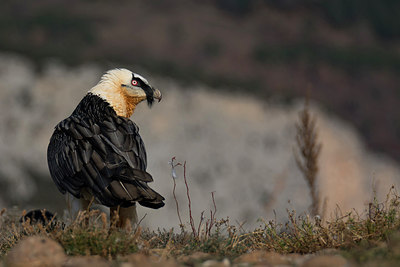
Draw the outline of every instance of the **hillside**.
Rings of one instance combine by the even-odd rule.
[[[148,214],[142,224],[155,229],[159,227],[168,228],[178,225],[172,189],[171,165],[167,162],[175,155],[179,162],[187,161],[187,172],[192,196],[194,213],[199,214],[213,206],[210,192],[214,192],[220,218],[228,216],[235,221],[246,222],[245,227],[250,228],[257,224],[257,218],[272,218],[276,216],[281,221],[286,219],[286,208],[293,209],[300,213],[307,211],[311,201],[307,194],[309,190],[296,165],[292,151],[295,144],[295,124],[303,104],[301,99],[290,105],[280,105],[264,102],[244,94],[222,93],[205,86],[184,87],[173,80],[143,73],[163,94],[163,101],[148,109],[146,105],[140,105],[132,119],[139,125],[148,153],[148,170],[155,179],[153,187],[166,197],[166,207],[155,212],[145,208],[140,208],[139,217]],[[71,68],[56,62],[48,62],[40,75],[36,74],[32,62],[18,56],[1,54],[0,59],[0,122],[2,126],[0,134],[0,159],[2,163],[0,173],[0,202],[3,207],[17,205],[25,209],[46,208],[62,216],[65,208],[64,200],[49,176],[46,157],[47,146],[54,126],[61,120],[70,114],[79,101],[100,77],[102,70],[93,64]],[[353,127],[315,106],[312,112],[316,115],[319,139],[323,146],[320,159],[320,170],[318,184],[322,199],[327,201],[326,215],[331,216],[338,203],[344,212],[353,209],[363,213],[365,202],[372,200],[374,190],[381,201],[391,186],[399,184],[400,168],[392,161],[369,151]],[[177,198],[182,203],[186,203],[186,194],[181,167],[177,169]],[[182,214],[186,215],[186,209],[182,208]]]
[[[55,61],[46,62],[40,74],[34,71],[35,64],[23,57],[9,54],[0,54],[0,150],[0,265],[15,266],[51,266],[129,266],[133,265],[160,266],[239,266],[247,265],[294,266],[394,266],[399,262],[399,241],[400,209],[398,192],[400,169],[395,162],[366,148],[355,128],[326,112],[314,102],[310,110],[317,120],[318,141],[323,145],[319,161],[318,189],[325,206],[320,216],[310,216],[308,210],[311,200],[309,189],[295,163],[292,150],[295,145],[295,124],[304,99],[297,100],[290,104],[267,103],[240,93],[217,92],[208,86],[201,85],[184,87],[176,81],[155,75],[145,74],[152,84],[163,90],[163,100],[151,109],[141,104],[132,118],[139,126],[148,151],[148,170],[154,177],[153,187],[166,197],[166,206],[156,211],[139,207],[140,227],[132,231],[121,231],[109,226],[106,213],[96,210],[82,213],[73,223],[65,212],[65,201],[51,180],[46,163],[46,148],[54,125],[69,114],[89,88],[95,84],[103,70],[94,64],[82,65],[72,68]],[[57,213],[58,219],[43,226],[20,222],[22,209],[44,208]],[[176,155],[176,162],[186,162],[186,176],[190,190],[192,216],[196,227],[191,229],[183,169],[176,166],[176,200],[174,195],[170,159]],[[207,232],[210,221],[213,226],[211,231]],[[179,202],[179,217],[175,200]],[[179,228],[180,218],[184,226]]]
[[[400,1],[392,0],[211,0],[65,1],[43,0],[33,1],[3,0],[0,8],[0,266],[154,266],[397,266],[400,261],[400,206],[398,189],[400,185],[400,119],[398,107],[400,103]],[[141,74],[162,91],[163,100],[150,109],[144,104],[139,105],[132,119],[139,127],[148,153],[148,171],[155,178],[151,186],[165,197],[166,206],[158,210],[138,207],[139,228],[117,229],[104,208],[87,210],[72,221],[66,209],[65,200],[52,181],[47,167],[46,150],[54,126],[71,113],[80,100],[105,71],[115,67],[125,67]],[[315,191],[311,190],[299,169],[294,155],[299,128],[296,128],[307,90],[311,98],[309,110],[316,120],[317,142],[322,145],[319,156],[315,156],[318,172]],[[37,225],[19,221],[25,210],[44,208],[57,214],[57,219]],[[310,213],[314,191],[319,193],[320,209],[317,215]]]
[[[399,3],[395,1],[323,1],[313,0],[279,1],[270,0],[260,1],[221,0],[197,1],[121,1],[116,5],[108,1],[52,1],[42,0],[33,2],[19,1],[3,1],[0,11],[0,50],[18,52],[35,60],[39,69],[48,58],[59,58],[75,66],[84,62],[97,62],[106,68],[118,66],[122,63],[139,71],[145,69],[158,75],[172,77],[186,84],[205,83],[220,90],[245,92],[261,99],[285,102],[304,96],[306,88],[310,88],[312,96],[328,110],[355,125],[371,148],[387,153],[396,159],[400,159],[399,122],[398,109],[399,101],[398,92],[400,81],[399,28]]]

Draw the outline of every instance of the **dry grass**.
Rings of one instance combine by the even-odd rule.
[[[31,225],[30,220],[20,223],[17,217],[7,216],[3,216],[4,224],[1,230],[0,256],[2,256],[21,239],[27,236],[38,235],[42,235],[47,236],[59,242],[64,248],[67,254],[72,255],[100,255],[107,258],[111,258],[121,254],[122,255],[132,253],[138,250],[136,241],[140,233],[140,229],[129,233],[117,230],[114,222],[110,228],[105,214],[97,210],[85,211],[80,212],[75,220],[71,224],[66,225],[62,222],[49,221],[44,224],[39,223]],[[24,212],[20,215],[24,216]]]
[[[343,214],[338,206],[335,216],[322,222],[319,216],[302,215],[298,216],[295,211],[287,211],[288,217],[287,223],[260,220],[261,226],[251,231],[244,231],[240,225],[232,225],[228,219],[216,219],[217,206],[214,200],[214,193],[211,194],[214,206],[207,219],[203,211],[197,221],[192,211],[192,204],[189,189],[186,163],[176,163],[173,157],[171,161],[173,184],[173,192],[180,229],[179,233],[166,229],[155,231],[136,229],[127,231],[116,228],[116,221],[109,222],[105,214],[97,210],[87,210],[80,212],[75,220],[69,224],[59,221],[50,220],[42,224],[32,224],[28,221],[19,223],[19,218],[26,214],[7,212],[4,208],[0,213],[0,257],[4,257],[17,242],[26,236],[39,235],[48,236],[61,244],[68,255],[99,255],[108,259],[139,252],[149,255],[157,255],[163,258],[176,258],[196,252],[206,252],[218,259],[226,257],[232,259],[250,251],[261,250],[273,251],[284,254],[291,253],[312,253],[325,249],[338,249],[340,253],[360,263],[373,259],[383,259],[398,263],[400,259],[400,196],[393,186],[382,203],[375,199],[365,208],[365,213],[360,214],[354,211]],[[316,186],[316,176],[318,169],[317,161],[321,146],[317,142],[317,136],[315,128],[315,119],[311,119],[307,102],[305,108],[300,115],[300,122],[297,126],[297,142],[301,157],[295,157],[310,187],[313,204],[311,214],[317,214],[319,204]],[[176,167],[182,167],[188,203],[188,220],[181,219],[180,207],[175,194],[176,186]],[[188,226],[183,221],[188,221]]]
[[[197,231],[186,231],[183,226],[180,233],[167,230],[150,231],[139,228],[129,232],[119,230],[112,226],[108,227],[109,223],[105,214],[96,210],[81,212],[75,221],[68,225],[58,222],[49,221],[46,225],[38,224],[32,225],[28,222],[19,223],[18,216],[12,216],[3,211],[1,219],[2,223],[0,243],[0,256],[4,256],[22,237],[34,235],[42,235],[50,237],[61,244],[68,255],[98,255],[110,259],[115,258],[120,255],[125,255],[140,252],[167,258],[191,254],[198,251],[208,253],[217,258],[227,257],[232,259],[247,252],[260,249],[282,253],[312,253],[326,248],[342,249],[355,252],[349,256],[362,259],[364,255],[359,250],[367,244],[369,248],[381,243],[389,244],[392,236],[396,236],[400,227],[400,197],[392,186],[385,202],[379,203],[375,200],[366,207],[364,215],[353,212],[342,214],[338,208],[336,217],[322,224],[318,218],[313,218],[307,215],[297,216],[294,211],[288,211],[288,221],[285,225],[274,221],[262,222],[262,226],[250,232],[243,231],[239,226],[231,225],[229,220],[215,220],[213,230],[202,235]],[[390,249],[386,249],[386,256],[390,253]]]
[[[310,190],[312,202],[310,209],[311,214],[314,216],[320,214],[320,197],[318,193],[317,185],[318,163],[318,157],[319,157],[322,145],[318,143],[315,118],[312,117],[309,110],[309,96],[307,95],[304,108],[299,114],[299,121],[296,125],[297,134],[296,136],[297,148],[294,152],[296,162],[306,181]]]
[[[276,251],[283,253],[293,253],[291,252],[306,253],[315,252],[322,249],[329,248],[349,248],[357,246],[362,240],[374,242],[386,241],[390,233],[398,229],[400,225],[399,195],[392,188],[389,193],[385,202],[379,204],[377,201],[370,203],[368,213],[363,214],[359,214],[355,211],[343,214],[337,209],[336,217],[322,224],[318,217],[312,219],[309,215],[301,216],[296,216],[295,212],[288,212],[289,216],[289,222],[280,226],[270,222],[264,228],[252,233],[252,236],[259,236],[258,243],[263,245],[263,248]]]
[[[183,224],[176,197],[177,211],[181,224],[179,233],[169,230],[161,230],[155,231],[143,230],[139,227],[132,231],[125,231],[115,228],[116,222],[111,221],[111,227],[106,215],[98,210],[87,210],[80,212],[76,219],[67,225],[59,221],[48,221],[44,224],[32,224],[28,221],[20,223],[18,219],[26,213],[13,214],[4,210],[0,212],[1,227],[0,232],[0,256],[3,257],[20,240],[26,236],[39,235],[48,236],[61,244],[68,255],[99,255],[108,259],[139,252],[146,254],[157,255],[163,258],[173,258],[198,252],[208,253],[217,259],[227,257],[232,259],[250,251],[261,250],[272,251],[285,254],[290,253],[311,253],[330,248],[344,250],[347,256],[361,262],[377,255],[394,260],[400,259],[400,249],[392,249],[394,237],[399,236],[400,222],[400,197],[393,186],[384,202],[379,203],[375,198],[366,208],[362,215],[354,211],[343,214],[338,207],[335,217],[323,223],[318,216],[312,217],[305,215],[298,216],[295,211],[288,211],[288,222],[283,224],[272,221],[260,221],[262,225],[253,231],[246,232],[239,226],[231,225],[228,219],[216,220],[215,215],[217,208],[214,201],[214,210],[210,212],[210,218],[206,219],[203,212],[196,226],[191,209],[189,189],[186,174],[186,164],[175,163],[172,158],[173,178],[177,165],[184,168],[184,179],[189,205],[189,226]],[[375,254],[370,252],[370,247],[380,247]],[[174,179],[174,191],[177,186]],[[387,245],[382,249],[382,243]]]

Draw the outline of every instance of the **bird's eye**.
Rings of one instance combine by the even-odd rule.
[[[132,82],[131,82],[133,86],[137,86],[138,85],[138,81],[136,80],[132,80]]]

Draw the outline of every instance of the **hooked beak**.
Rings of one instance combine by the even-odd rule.
[[[153,87],[154,92],[153,93],[153,97],[159,101],[157,102],[160,102],[162,98],[162,94],[161,93],[158,89],[154,88]]]

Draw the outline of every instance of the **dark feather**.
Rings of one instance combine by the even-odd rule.
[[[48,151],[48,163],[51,175],[58,188],[62,193],[69,192],[76,197],[81,197],[81,190],[85,189],[94,195],[99,202],[109,207],[120,205],[124,207],[133,205],[136,201],[144,206],[154,208],[162,207],[164,198],[146,184],[154,180],[146,171],[147,160],[145,148],[137,126],[129,119],[118,116],[109,104],[99,97],[94,95],[88,94],[80,103],[71,116],[58,124],[50,140]]]

